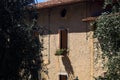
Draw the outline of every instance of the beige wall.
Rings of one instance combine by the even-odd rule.
[[[43,53],[44,63],[45,63],[47,68],[48,68],[48,75],[44,73],[41,75],[43,76],[48,80],[59,80],[58,78],[58,74],[63,73],[63,74],[67,73],[69,78],[69,80],[73,80],[77,75],[79,79],[80,80],[90,80],[93,76],[91,73],[92,70],[90,69],[92,68],[91,63],[91,44],[89,36],[90,36],[89,27],[87,23],[82,22],[82,19],[87,17],[91,15],[93,12],[94,11],[98,11],[96,10],[100,9],[100,5],[96,4],[84,3],[77,3],[77,4],[62,6],[52,8],[48,9],[43,9],[39,10],[39,12],[38,25],[39,25],[45,29],[45,34],[42,38],[41,36],[40,39],[43,38],[44,42],[44,49]],[[58,33],[59,27],[63,27],[68,29],[69,33],[68,36],[68,49],[69,51],[68,56],[56,56],[54,55],[57,49],[59,49],[59,37]],[[67,9],[67,13],[66,17],[62,18],[60,15],[60,13],[63,8]]]

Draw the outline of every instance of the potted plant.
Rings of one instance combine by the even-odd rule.
[[[60,55],[64,55],[68,52],[67,51],[66,49],[58,49],[55,54],[55,55],[59,56]]]

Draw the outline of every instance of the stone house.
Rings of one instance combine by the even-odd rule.
[[[39,15],[38,13],[38,20],[37,24],[42,28],[44,29],[44,32],[42,37],[40,37],[40,41],[42,38],[44,50],[42,51],[44,63],[43,65],[43,69],[40,72],[41,75],[40,80],[92,80],[96,73],[95,74],[94,68],[93,45],[93,41],[92,36],[93,32],[90,30],[90,26],[89,23],[83,22],[84,20],[84,18],[92,16],[98,16],[99,11],[103,10],[102,9],[103,0],[51,0],[49,1],[36,4]],[[55,55],[56,51],[61,49],[68,50],[64,52],[63,55]]]

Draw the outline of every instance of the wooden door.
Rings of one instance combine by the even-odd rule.
[[[59,75],[59,80],[67,80],[67,75]]]

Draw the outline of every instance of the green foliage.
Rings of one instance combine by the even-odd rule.
[[[103,52],[102,55],[104,60],[105,56],[108,59],[106,65],[107,65],[107,69],[106,73],[104,77],[99,76],[96,80],[120,80],[120,15],[118,14],[114,14],[112,13],[108,15],[105,13],[99,17],[96,21],[95,23],[97,27],[97,29],[95,31],[95,37],[98,38],[99,41]]]
[[[105,8],[109,3],[112,7],[112,11],[113,13],[118,12],[120,11],[120,0],[105,0],[104,7]]]
[[[119,28],[120,24],[120,21],[119,23],[120,17],[120,15],[109,14],[112,16],[109,16],[105,14],[104,14],[98,18],[96,22],[97,28],[95,32],[95,36],[98,37],[98,38],[101,42],[102,49],[106,54],[106,56],[107,54],[110,59],[111,55],[118,55],[118,53],[120,50],[120,33],[119,35],[120,31],[120,26]]]
[[[55,54],[56,55],[64,55],[66,53],[66,49],[58,49]]]
[[[29,5],[35,1],[33,0],[2,0],[0,4],[0,80],[38,80],[38,70],[39,70],[41,65],[40,65],[42,61],[41,62],[40,57],[41,53],[40,55],[42,45],[39,41],[38,37],[35,36],[34,33],[37,30],[33,29],[35,28],[35,24],[29,25],[29,26],[24,23],[23,20],[25,17],[24,15],[26,14],[24,10],[24,7],[28,5]],[[36,23],[34,21],[35,19],[33,15],[33,19],[32,23]]]

